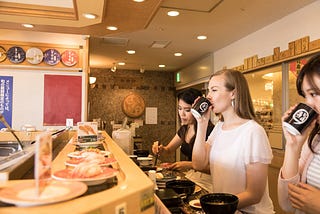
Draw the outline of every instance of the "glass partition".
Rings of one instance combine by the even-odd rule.
[[[248,82],[256,114],[261,124],[265,129],[269,138],[270,143],[273,148],[283,149],[282,138],[281,118],[282,116],[282,69],[281,65],[277,65],[272,67],[257,71],[244,74]]]

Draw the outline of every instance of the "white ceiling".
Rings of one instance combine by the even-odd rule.
[[[210,52],[217,50],[267,25],[315,1],[316,0],[161,0],[147,0],[142,3],[137,3],[130,0],[62,0],[54,2],[64,4],[59,7],[55,5],[44,5],[46,1],[22,0],[16,1],[0,0],[0,28],[22,30],[21,23],[27,22],[35,25],[34,31],[52,32],[90,35],[90,67],[110,68],[115,62],[125,62],[126,66],[117,66],[118,68],[139,70],[142,66],[147,70],[157,70],[176,71],[191,64]],[[85,11],[99,15],[97,20],[85,20],[82,15]],[[170,43],[164,48],[150,48],[151,44],[156,41]],[[180,11],[179,17],[170,17],[165,14],[172,9]],[[119,30],[114,32],[106,30],[107,25],[117,25]],[[209,39],[202,41],[195,39],[198,34],[206,34]],[[135,55],[129,55],[125,52],[129,49],[137,50]],[[184,55],[180,57],[172,56],[176,52],[180,52]],[[158,64],[165,64],[166,68],[159,68]],[[34,1],[35,9],[30,7]]]

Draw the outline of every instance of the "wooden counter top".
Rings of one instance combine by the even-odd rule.
[[[12,206],[8,207],[0,207],[0,214],[12,213],[16,214],[35,213],[39,214],[42,213],[48,214],[65,213],[90,213],[94,214],[111,213],[117,213],[116,211],[121,207],[125,207],[127,213],[154,213],[154,196],[153,183],[148,177],[105,132],[102,133],[105,138],[104,147],[110,151],[118,161],[118,165],[120,172],[117,177],[118,181],[117,185],[109,189],[96,193],[76,198],[76,199],[58,203],[40,206],[30,207],[16,207]],[[64,162],[66,159],[69,152],[74,151],[73,139],[72,138],[62,151],[58,155],[53,162],[52,168],[53,172],[65,168]],[[13,185],[24,180],[10,180],[3,186]]]

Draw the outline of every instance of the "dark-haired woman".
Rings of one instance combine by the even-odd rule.
[[[154,154],[168,153],[172,153],[176,151],[181,146],[181,151],[186,157],[188,161],[178,161],[171,164],[168,168],[176,170],[187,170],[192,169],[192,152],[195,138],[197,130],[197,124],[195,119],[191,112],[191,108],[196,98],[202,96],[201,91],[193,88],[189,88],[182,91],[177,95],[178,101],[178,110],[181,126],[174,137],[172,139],[167,145],[159,145],[155,144],[151,147]],[[207,137],[213,128],[213,125],[209,120],[208,125],[208,131]]]
[[[320,214],[320,137],[319,133],[320,129],[320,115],[311,126],[306,129],[301,135],[292,135],[283,127],[283,131],[286,141],[284,161],[279,174],[278,185],[278,192],[279,204],[283,210],[296,213]],[[316,55],[309,60],[306,65],[304,65],[297,78],[296,83],[297,90],[299,95],[305,98],[305,102],[319,113],[320,113],[320,55]],[[286,119],[295,106],[293,106],[283,115],[282,120]]]

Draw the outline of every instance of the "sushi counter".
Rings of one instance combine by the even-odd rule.
[[[14,180],[10,178],[10,172],[6,180],[0,177],[0,214],[11,213],[20,214],[29,213],[90,213],[94,214],[111,213],[155,213],[154,184],[146,175],[111,138],[106,132],[102,132],[101,139],[97,145],[79,145],[75,137],[76,132],[68,131],[70,138],[60,150],[54,154],[51,169],[53,179],[43,192],[41,196],[37,198],[30,189],[32,189],[35,183],[34,179],[22,179]],[[79,170],[75,172],[77,165],[77,155],[82,155],[82,152],[93,149],[104,155],[103,162],[104,168],[89,167],[85,170]],[[94,174],[96,170],[101,170],[98,175]],[[24,162],[30,162],[30,156]],[[5,170],[0,170],[0,176]],[[0,140],[4,139],[0,133]],[[83,174],[90,174],[90,176],[83,176]],[[50,194],[56,194],[53,198]],[[56,144],[56,149],[60,146]]]

